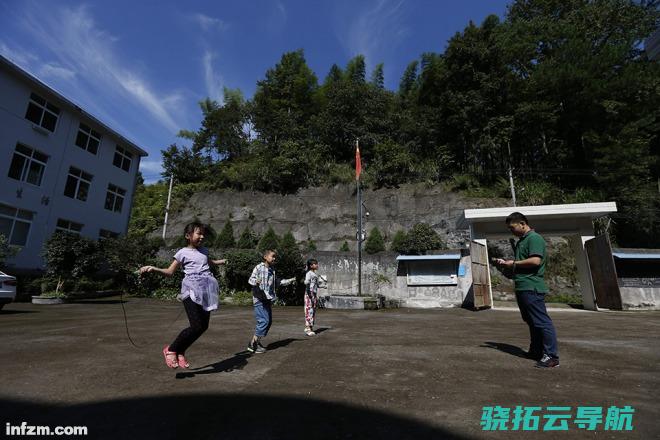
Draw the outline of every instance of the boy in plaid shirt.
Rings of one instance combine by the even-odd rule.
[[[265,251],[263,258],[264,261],[256,266],[253,270],[248,282],[252,287],[254,311],[256,322],[255,333],[247,348],[247,352],[261,354],[267,350],[261,345],[260,340],[267,335],[272,323],[272,303],[276,298],[275,288],[281,285],[286,286],[296,280],[293,278],[279,281],[272,266],[276,259],[276,252],[270,249]]]

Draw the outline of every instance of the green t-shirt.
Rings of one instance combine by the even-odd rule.
[[[544,276],[546,263],[546,244],[541,235],[532,230],[530,231],[517,242],[515,253],[515,260],[518,261],[524,260],[533,256],[537,256],[541,258],[541,265],[534,268],[523,268],[516,266],[514,277],[515,291],[535,290],[540,293],[548,293],[548,288],[544,280]]]

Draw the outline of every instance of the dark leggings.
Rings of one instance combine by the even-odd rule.
[[[189,298],[186,298],[183,303],[185,309],[190,323],[189,327],[182,330],[173,343],[169,347],[169,351],[178,353],[179,354],[184,354],[187,349],[208,329],[210,316],[210,312],[205,311],[203,307],[193,301]]]

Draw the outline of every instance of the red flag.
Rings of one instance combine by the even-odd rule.
[[[360,152],[359,147],[356,142],[355,164],[356,162],[356,180],[359,180],[362,169],[361,162]]]

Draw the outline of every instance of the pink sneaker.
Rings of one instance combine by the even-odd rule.
[[[165,345],[163,349],[163,353],[165,360],[166,365],[170,368],[175,369],[178,367],[177,358],[177,356],[175,352],[173,352],[169,351],[169,346]]]
[[[189,362],[187,361],[184,355],[185,354],[178,354],[177,356],[178,362],[178,366],[182,368],[189,368],[190,366]]]

